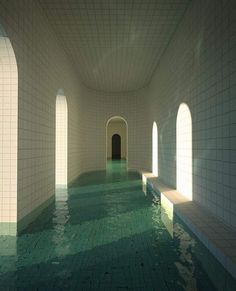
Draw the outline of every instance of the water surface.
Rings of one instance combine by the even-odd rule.
[[[216,260],[176,216],[169,209],[161,207],[158,196],[150,189],[144,189],[139,173],[127,172],[125,162],[108,162],[107,171],[92,172],[81,176],[67,189],[57,189],[55,202],[49,207],[17,238],[6,236],[0,236],[0,290],[162,290],[236,290],[235,282]]]

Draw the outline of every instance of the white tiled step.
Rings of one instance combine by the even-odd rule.
[[[191,230],[202,242],[220,262],[235,279],[236,277],[236,232],[234,231],[223,223],[215,216],[194,201],[191,201],[176,190],[166,185],[158,178],[154,176],[150,173],[142,173],[143,179],[149,183],[151,183],[153,188],[158,192],[165,196],[173,206],[175,212],[186,224]]]

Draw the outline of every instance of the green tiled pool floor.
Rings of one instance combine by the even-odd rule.
[[[0,237],[0,290],[161,290],[236,290],[234,281],[186,227],[174,216],[173,221],[167,219],[168,215],[160,205],[158,197],[153,196],[152,190],[143,191],[141,177],[136,173],[126,171],[126,166],[124,162],[108,162],[107,171],[94,172],[82,175],[67,189],[58,189],[56,195],[56,201],[41,214],[36,221],[32,224],[17,238],[5,236]]]

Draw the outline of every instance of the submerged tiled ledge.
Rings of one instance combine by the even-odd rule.
[[[16,236],[17,232],[17,223],[15,222],[0,222],[0,236],[4,235],[5,237],[5,235],[12,236]]]
[[[235,279],[236,277],[236,232],[220,221],[217,217],[210,213],[194,201],[189,200],[179,192],[174,189],[167,186],[156,177],[149,173],[142,173],[143,179],[156,191],[164,195],[173,206],[175,212],[185,223],[190,229],[219,261]]]

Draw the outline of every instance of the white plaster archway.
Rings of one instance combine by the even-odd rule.
[[[119,116],[114,116],[110,118],[109,118],[106,124],[106,159],[110,158],[109,157],[109,144],[107,143],[111,142],[111,140],[108,136],[109,134],[108,129],[109,125],[113,122],[120,122],[124,123],[124,127],[125,131],[123,134],[123,137],[125,134],[125,139],[121,146],[123,149],[122,148],[123,155],[122,157],[126,159],[127,166],[128,164],[128,124],[126,120],[123,117]],[[115,132],[115,130],[113,134],[117,133],[120,134],[119,132]],[[121,135],[122,137],[122,134]]]

